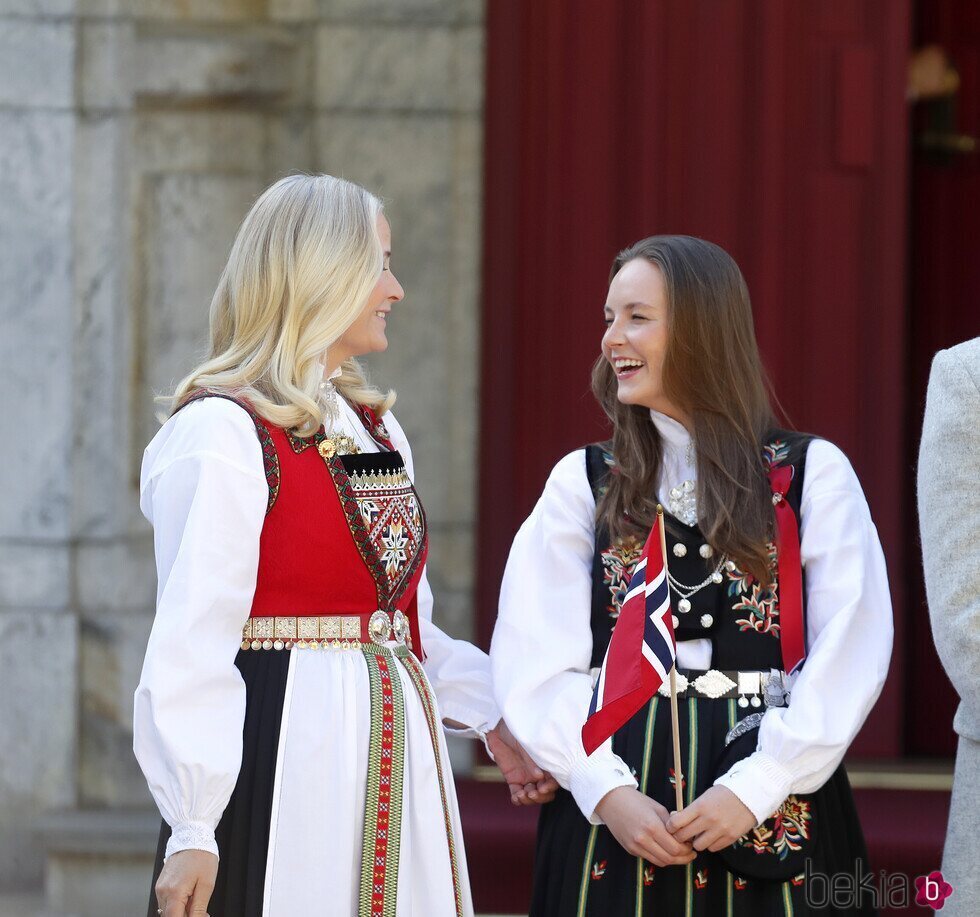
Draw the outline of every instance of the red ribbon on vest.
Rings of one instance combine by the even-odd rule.
[[[407,616],[409,621],[411,639],[413,652],[420,661],[424,662],[426,658],[422,643],[420,628],[418,608],[418,595],[416,590],[409,604]]]
[[[796,515],[786,498],[793,479],[793,465],[770,467],[769,474],[776,519],[776,543],[778,555],[778,594],[780,629],[780,642],[784,671],[789,674],[796,670],[805,657],[803,610],[802,571],[798,522]]]

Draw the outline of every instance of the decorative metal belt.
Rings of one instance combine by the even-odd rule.
[[[678,670],[676,677],[677,695],[679,699],[690,697],[701,697],[711,699],[738,699],[739,706],[767,707],[783,707],[788,705],[789,693],[784,672],[779,670],[761,671],[723,671],[711,669],[706,671],[692,670]],[[658,690],[664,697],[670,697],[670,683],[667,679]]]
[[[392,639],[411,649],[412,643],[408,617],[398,608],[392,613],[379,609],[373,612],[311,616],[252,616],[243,627],[241,650],[326,649],[359,649],[362,643],[382,644]]]

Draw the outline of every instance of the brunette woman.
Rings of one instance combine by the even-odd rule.
[[[892,621],[884,558],[860,485],[844,453],[826,440],[777,428],[758,352],[747,289],[736,263],[716,245],[692,237],[660,236],[642,240],[617,255],[612,267],[600,356],[593,371],[593,391],[613,425],[612,440],[570,453],[557,464],[535,509],[516,536],[505,575],[491,657],[498,701],[517,738],[564,788],[540,816],[532,912],[537,917],[668,915],[767,915],[870,912],[867,896],[833,909],[818,874],[867,872],[865,847],[841,760],[881,691],[892,647]],[[664,506],[671,601],[677,642],[681,773],[675,775],[666,687],[592,755],[587,757],[580,738],[592,692],[632,572],[659,504]],[[782,549],[784,528],[798,534],[798,553]],[[673,814],[676,780],[683,788],[684,810]]]

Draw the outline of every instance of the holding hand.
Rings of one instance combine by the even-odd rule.
[[[657,866],[683,865],[695,860],[696,855],[691,844],[674,837],[666,827],[670,814],[665,807],[633,787],[623,786],[608,792],[596,807],[596,812],[620,844],[629,854],[642,857]]]
[[[693,842],[694,849],[698,851],[708,850],[715,852],[722,850],[758,824],[755,816],[732,791],[722,786],[711,786],[685,809],[671,814],[666,827],[678,841]]]
[[[215,884],[218,866],[218,858],[210,852],[188,848],[171,855],[166,861],[155,886],[155,892],[158,904],[158,913],[166,917],[206,917],[207,909]]]
[[[548,803],[554,798],[558,785],[554,778],[537,766],[510,731],[502,719],[497,726],[487,734],[487,744],[496,763],[508,784],[513,805],[530,805]]]

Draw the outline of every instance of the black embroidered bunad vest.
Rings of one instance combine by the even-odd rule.
[[[634,915],[638,914],[729,915],[808,914],[803,885],[806,860],[831,872],[853,868],[856,859],[866,862],[865,848],[842,766],[817,794],[789,796],[778,811],[721,855],[704,851],[690,866],[659,869],[627,853],[604,826],[589,825],[565,791],[541,813],[532,915]],[[767,707],[787,705],[782,669],[778,580],[765,587],[730,561],[721,565],[696,526],[688,526],[665,511],[667,558],[671,577],[692,587],[715,573],[713,580],[682,603],[673,585],[670,593],[677,640],[709,639],[711,646],[710,671],[678,670],[678,686],[682,773],[674,774],[668,685],[663,686],[656,696],[614,735],[613,748],[632,770],[641,791],[671,810],[675,808],[674,783],[680,779],[685,806],[706,790],[734,761],[755,751],[760,720]],[[594,675],[602,664],[634,567],[643,548],[642,540],[613,541],[603,526],[597,527],[592,571],[592,666]],[[809,435],[774,430],[762,453],[769,466],[792,465],[792,481],[784,497],[799,521]],[[597,500],[605,490],[614,460],[605,443],[586,447],[587,474]],[[774,577],[778,559],[775,544],[769,546]],[[715,698],[685,687],[695,682]]]

